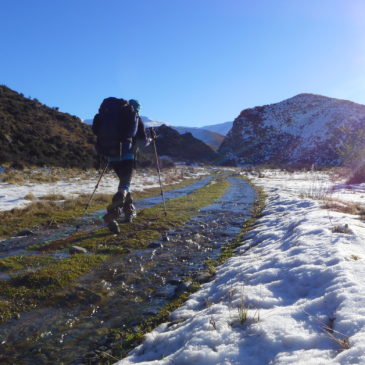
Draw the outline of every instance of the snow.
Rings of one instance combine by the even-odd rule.
[[[236,254],[218,269],[214,279],[192,295],[184,305],[171,314],[170,323],[164,323],[146,335],[144,342],[117,364],[180,364],[248,364],[252,365],[273,364],[365,364],[365,224],[356,216],[322,208],[323,199],[333,198],[356,202],[364,202],[364,186],[349,187],[332,181],[326,173],[309,172],[292,174],[276,171],[266,171],[263,178],[254,177],[255,183],[263,187],[268,196],[263,215],[244,239]],[[247,320],[240,320],[244,315],[247,310]],[[346,226],[346,233],[342,233],[340,228]]]
[[[32,201],[24,199],[27,195],[31,193],[37,198],[51,194],[61,194],[65,197],[69,198],[73,198],[83,194],[90,194],[93,192],[99,177],[99,173],[95,173],[95,179],[85,179],[75,178],[64,181],[60,181],[53,183],[28,183],[24,185],[19,185],[0,182],[0,211],[10,210],[14,208],[23,208],[32,203]],[[156,172],[137,170],[131,185],[131,191],[141,191],[148,188],[153,188],[159,186],[158,176]],[[170,177],[174,177],[174,182],[177,183],[183,179],[197,177],[206,175],[208,172],[202,168],[191,168],[177,167],[173,174],[175,176],[169,176],[173,173],[168,170],[162,170],[162,183],[164,184],[169,182]],[[116,192],[118,185],[118,180],[113,172],[111,172],[103,176],[96,193],[113,194]],[[175,178],[179,175],[180,179]]]

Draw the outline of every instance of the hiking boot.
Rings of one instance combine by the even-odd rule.
[[[103,217],[103,221],[104,219],[105,224],[109,224],[111,221],[115,220],[119,217],[121,216],[121,209],[119,208],[114,208],[114,209],[107,211],[107,212]]]
[[[112,203],[108,206],[107,207],[107,212],[104,216],[103,219],[106,224],[108,224],[112,221],[117,219],[117,218],[121,216],[122,212],[122,208],[125,201],[126,193],[125,191],[121,192],[118,192],[114,195],[112,199]]]
[[[107,212],[112,211],[117,208],[122,208],[126,199],[127,192],[124,189],[122,192],[118,192],[114,195],[112,199],[112,203],[107,207]]]
[[[115,220],[111,220],[108,224],[108,228],[111,232],[115,234],[119,234],[120,233],[120,229],[118,224]]]
[[[136,212],[136,208],[134,207],[132,198],[130,192],[128,192],[125,198],[125,201],[123,207],[123,211],[125,215],[125,222],[130,224],[137,215]]]
[[[137,215],[135,211],[125,214],[125,220],[123,220],[127,223],[130,223],[135,219]]]

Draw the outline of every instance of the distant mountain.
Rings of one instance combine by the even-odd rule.
[[[165,125],[170,126],[170,124],[160,121],[151,120],[151,119],[145,116],[141,116],[141,118],[146,128],[155,127],[162,126],[160,125]]]
[[[23,164],[42,165],[86,168],[94,166],[97,162],[97,158],[94,146],[95,139],[90,127],[82,122],[78,117],[65,113],[59,112],[57,107],[51,108],[34,99],[26,98],[21,94],[3,85],[0,89],[0,163],[9,162],[15,162]]]
[[[229,132],[232,127],[233,123],[232,121],[228,121],[230,122],[226,122],[218,124],[205,126],[201,127],[203,129],[211,131],[225,136]]]
[[[200,140],[195,138],[191,133],[187,133],[181,134],[174,129],[165,125],[163,125],[156,128],[156,130],[158,137],[156,142],[159,154],[171,157],[176,161],[199,162],[210,163],[216,160],[219,155],[210,148],[210,147]]]
[[[194,137],[202,141],[209,146],[214,150],[218,150],[219,147],[224,139],[224,136],[220,134],[204,129],[200,128],[175,126],[169,126],[179,132],[181,134],[187,133],[191,133]]]
[[[243,110],[235,120],[232,128],[223,142],[219,151],[226,156],[226,160],[240,164],[274,164],[309,165],[314,164],[328,166],[334,166],[353,163],[365,150],[365,106],[348,101],[310,94],[301,94],[278,103]]]
[[[145,116],[141,116],[144,123],[147,128],[152,127],[156,127],[162,125],[162,124],[167,125],[177,131],[181,134],[187,133],[191,133],[194,137],[200,140],[209,146],[214,150],[218,149],[224,138],[224,136],[214,132],[205,129],[199,128],[180,126],[176,126],[159,121],[154,121],[149,118]]]

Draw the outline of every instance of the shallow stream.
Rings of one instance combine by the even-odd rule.
[[[209,274],[203,264],[206,259],[217,258],[223,246],[230,242],[240,233],[243,223],[250,215],[250,209],[255,199],[255,194],[251,186],[239,178],[229,178],[230,186],[224,196],[215,203],[200,210],[198,214],[183,226],[173,231],[168,232],[169,242],[161,239],[151,243],[148,249],[130,251],[127,255],[117,256],[106,262],[96,270],[80,278],[77,286],[55,305],[49,306],[26,313],[21,314],[20,318],[9,321],[0,327],[0,350],[3,354],[4,364],[95,364],[101,359],[109,359],[113,364],[113,350],[122,340],[112,329],[120,329],[133,328],[145,318],[158,312],[167,302],[187,289],[190,277],[201,283],[209,280]],[[210,179],[205,179],[195,184],[195,189],[206,184]],[[139,207],[148,207],[140,203]]]
[[[31,235],[15,236],[0,242],[0,258],[18,255],[28,255],[37,254],[37,252],[26,250],[27,247],[36,244],[55,241],[69,236],[77,232],[88,232],[103,224],[103,221],[99,218],[105,214],[105,210],[101,210],[93,212],[76,219],[74,224],[63,224],[58,227],[51,227],[47,228],[43,227],[33,231]],[[212,177],[206,177],[188,186],[172,190],[164,193],[164,196],[166,200],[186,195],[193,191],[201,188],[211,181]],[[161,195],[137,200],[135,202],[137,210],[154,206],[162,201]]]

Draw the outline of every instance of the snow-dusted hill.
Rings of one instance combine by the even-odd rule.
[[[231,121],[226,122],[212,125],[209,125],[201,127],[202,129],[209,130],[216,133],[223,135],[227,135],[227,134],[230,130],[232,128],[233,122]]]
[[[181,134],[187,133],[191,133],[194,137],[202,141],[206,144],[208,145],[215,150],[217,150],[221,144],[224,139],[224,135],[217,133],[202,128],[186,127],[180,126],[174,127],[176,126],[169,126],[179,132]]]
[[[275,104],[267,105],[244,110],[236,119],[231,130],[228,134],[221,147],[221,152],[225,153],[228,158],[240,163],[297,163],[327,165],[338,165],[353,157],[359,150],[365,146],[365,106],[348,101],[310,94],[300,94],[294,97]]]
[[[141,116],[141,118],[146,128],[156,127],[160,126],[164,124],[168,126],[172,126],[170,124],[162,121],[159,121],[153,120],[145,116]]]

